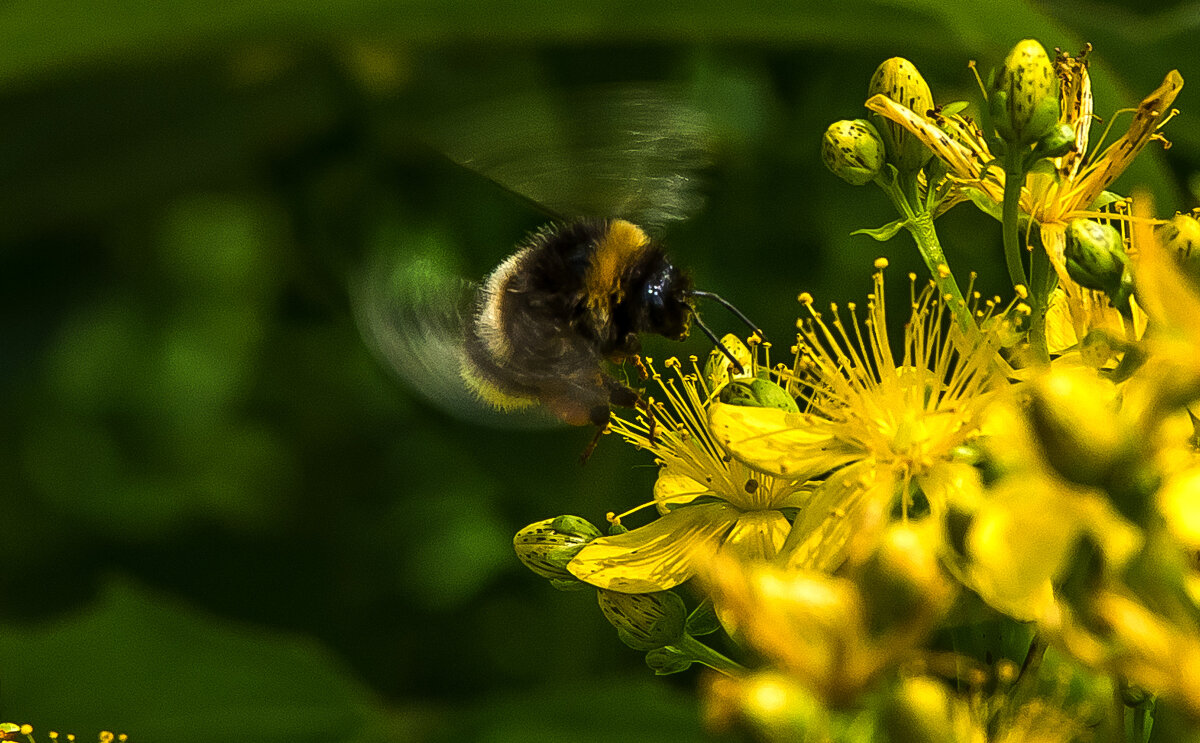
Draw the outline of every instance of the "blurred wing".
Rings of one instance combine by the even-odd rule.
[[[691,216],[702,206],[700,171],[710,163],[710,129],[707,117],[677,91],[664,85],[596,87],[564,93],[541,91],[512,96],[454,111],[452,115],[435,117],[426,135],[428,142],[460,165],[483,175],[557,216],[623,217],[651,229]]]
[[[540,405],[514,412],[501,411],[487,404],[465,382],[462,371],[466,356],[463,333],[464,321],[471,310],[476,286],[451,272],[444,264],[431,258],[406,256],[402,247],[385,255],[376,256],[352,282],[351,292],[357,323],[368,345],[401,379],[409,388],[450,414],[473,423],[506,428],[545,428],[562,424]]]

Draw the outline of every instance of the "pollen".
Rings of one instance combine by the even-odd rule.
[[[875,269],[881,270],[886,268],[889,264],[887,259],[883,257],[880,257],[875,260],[873,264]]]

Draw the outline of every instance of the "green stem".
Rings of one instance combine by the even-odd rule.
[[[1026,171],[1019,152],[1010,151],[1005,161],[1005,181],[1002,206],[1002,227],[1003,243],[1006,265],[1014,287],[1021,285],[1030,287],[1024,271],[1022,260],[1024,252],[1021,248],[1019,236],[1019,206],[1021,191],[1025,181]]]
[[[968,337],[973,337],[977,329],[966,302],[947,262],[935,229],[933,217],[920,200],[910,200],[900,185],[880,179],[876,181],[890,198],[897,210],[906,220],[904,225],[914,239],[920,254],[941,296],[950,298],[948,305],[961,331]]]
[[[685,633],[680,641],[674,644],[678,649],[685,652],[695,661],[727,675],[732,675],[746,670],[743,666],[701,642],[689,634]]]
[[[1044,249],[1039,246],[1033,251],[1031,270],[1030,303],[1032,311],[1029,339],[1030,347],[1036,363],[1043,365],[1049,364],[1049,355],[1046,332],[1046,319],[1050,301],[1050,296],[1057,282],[1057,275],[1050,264],[1049,257]]]
[[[1147,710],[1145,704],[1140,704],[1129,710],[1133,713],[1132,724],[1132,740],[1136,743],[1145,743],[1147,731],[1146,726]]]
[[[950,297],[949,306],[961,330],[969,336],[975,331],[976,327],[968,306],[948,265],[934,226],[933,218],[928,212],[922,211],[909,217],[906,227],[912,236],[925,263],[941,295]]]
[[[1030,700],[1035,696],[1038,683],[1040,670],[1048,645],[1036,632],[1031,639],[1029,648],[1017,678],[1009,694],[1011,709],[1018,709],[1026,702]]]

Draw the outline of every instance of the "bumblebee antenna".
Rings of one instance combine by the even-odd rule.
[[[744,368],[731,352],[702,321],[698,313],[693,310],[692,315],[694,322],[701,330],[729,360],[738,374],[744,373]]]
[[[705,291],[691,290],[690,295],[697,298],[710,299],[720,304],[728,310],[749,327],[755,333],[762,339],[765,340],[765,333],[743,313],[729,302],[715,293]]]

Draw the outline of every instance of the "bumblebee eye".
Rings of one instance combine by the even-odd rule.
[[[648,275],[640,293],[640,299],[642,303],[641,322],[643,332],[651,332],[659,334],[670,339],[681,339],[687,336],[692,309],[689,299],[691,288],[689,279],[671,264],[664,260]]]

